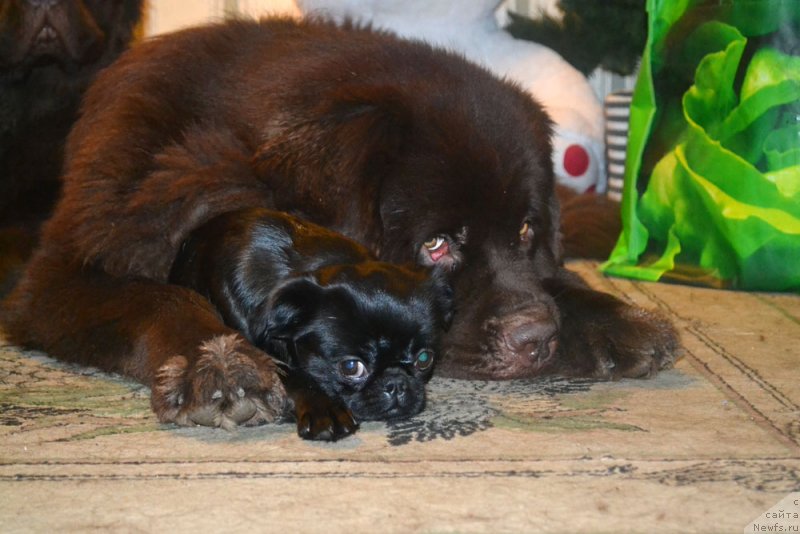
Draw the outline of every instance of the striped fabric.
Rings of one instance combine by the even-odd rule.
[[[621,200],[623,184],[628,133],[628,126],[632,96],[632,91],[620,91],[607,95],[604,104],[605,126],[606,158],[608,182],[607,196],[616,201]]]

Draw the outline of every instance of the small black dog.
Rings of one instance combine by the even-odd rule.
[[[299,436],[308,439],[335,440],[353,433],[362,420],[386,420],[407,417],[422,411],[425,400],[425,383],[431,377],[438,334],[449,323],[451,291],[438,273],[375,261],[365,247],[336,233],[280,212],[257,208],[224,213],[195,230],[183,244],[171,270],[170,282],[197,290],[218,309],[226,324],[241,332],[250,342],[287,364],[283,382],[294,404]]]

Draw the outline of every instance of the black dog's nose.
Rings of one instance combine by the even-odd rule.
[[[553,319],[540,312],[530,312],[524,313],[518,313],[503,319],[497,332],[498,343],[516,358],[525,358],[543,363],[552,356],[557,348],[557,326]]]
[[[388,376],[384,385],[384,392],[390,397],[395,399],[399,402],[403,402],[407,394],[409,386],[406,377],[401,375]]]

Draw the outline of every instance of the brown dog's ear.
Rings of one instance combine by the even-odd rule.
[[[269,185],[279,209],[289,208],[288,204],[302,205],[305,211],[324,219],[326,213],[341,213],[341,205],[352,206],[359,211],[357,217],[371,224],[360,224],[361,228],[379,228],[379,214],[376,208],[382,178],[388,165],[399,155],[410,134],[411,117],[402,93],[396,87],[352,84],[343,84],[304,102],[294,114],[274,118],[264,134],[265,138],[252,163],[259,177]],[[377,236],[365,236],[364,241],[371,241]],[[323,221],[327,224],[337,224],[343,221]]]
[[[332,180],[350,180],[366,171],[371,164],[379,164],[381,160],[395,155],[408,135],[410,116],[402,94],[396,87],[344,84],[324,94],[314,95],[314,99],[293,115],[273,118],[272,124],[265,131],[265,138],[255,157],[256,168],[262,176],[281,169],[306,170],[328,183]]]

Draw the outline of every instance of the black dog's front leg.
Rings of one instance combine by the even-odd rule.
[[[678,356],[680,347],[677,334],[671,323],[658,314],[628,304],[611,295],[591,289],[574,274],[564,271],[558,277],[545,281],[544,286],[554,299],[561,314],[561,323],[559,339],[559,353],[550,370],[555,373],[570,376],[592,376],[603,379],[638,378],[653,376],[657,371],[671,367]]]
[[[298,434],[302,439],[325,441],[336,441],[352,434],[357,430],[358,425],[351,412],[342,401],[332,398],[320,389],[318,385],[307,375],[298,369],[291,369],[282,377],[288,397],[293,401]]]

